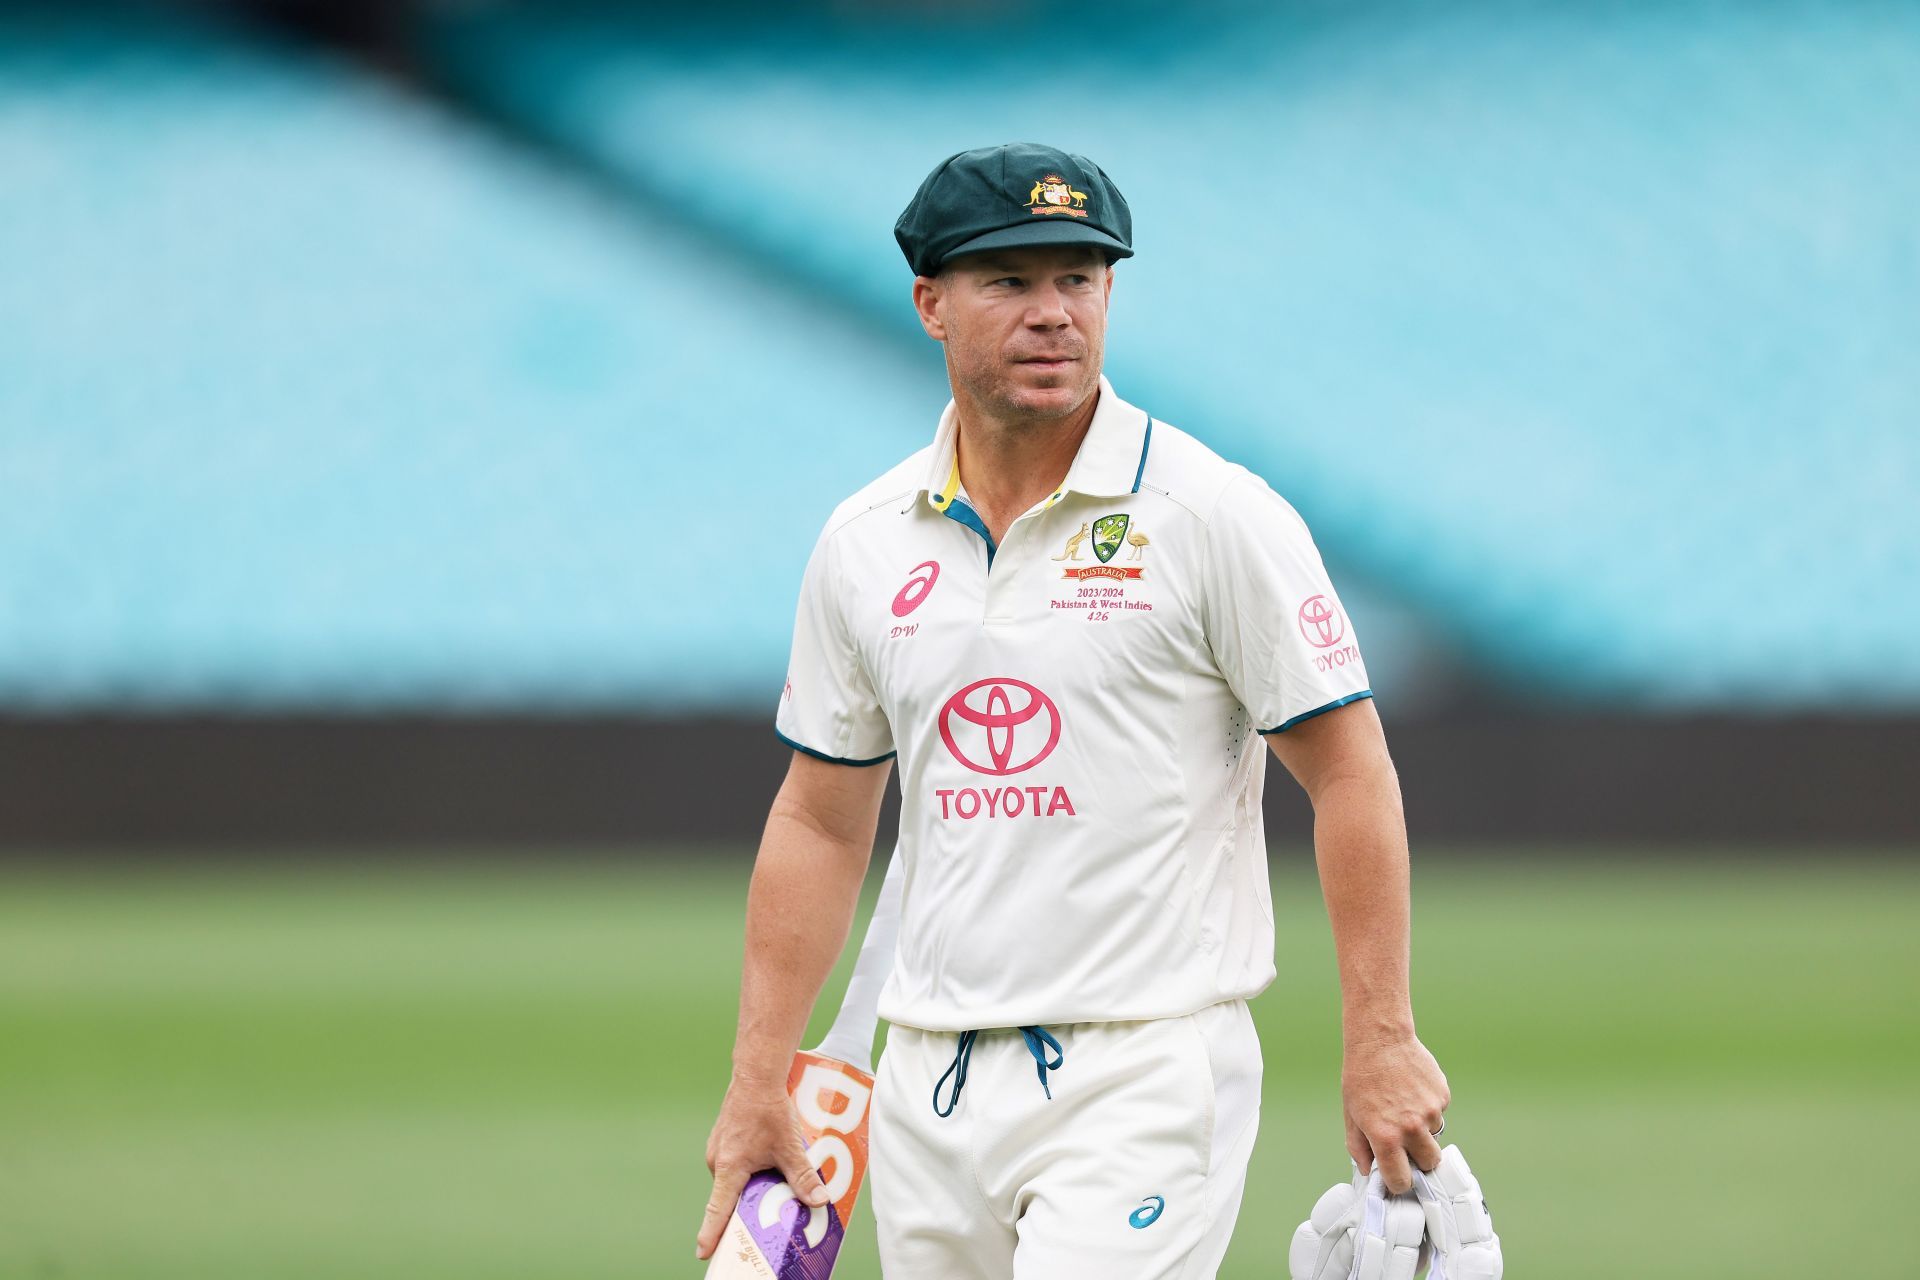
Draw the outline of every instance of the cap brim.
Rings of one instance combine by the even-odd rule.
[[[938,265],[943,267],[958,256],[989,250],[1020,247],[1086,244],[1100,248],[1113,257],[1133,256],[1133,250],[1118,239],[1095,227],[1082,222],[1049,219],[1030,223],[1023,223],[989,232],[964,242],[943,255]]]

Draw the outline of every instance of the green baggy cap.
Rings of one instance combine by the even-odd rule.
[[[927,177],[895,224],[895,237],[915,275],[931,276],[956,255],[996,248],[1084,243],[1101,248],[1110,259],[1132,256],[1130,212],[1126,201],[1104,172],[1089,159],[1037,143],[1014,143],[960,152],[942,161]]]

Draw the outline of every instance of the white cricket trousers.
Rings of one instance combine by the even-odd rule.
[[[952,1104],[953,1076],[947,1077],[936,1109],[935,1086],[955,1063],[961,1035],[892,1025],[877,1072],[871,1132],[871,1194],[886,1280],[1205,1280],[1217,1274],[1237,1217],[1258,1122],[1262,1056],[1247,1002],[1233,999],[1179,1018],[1046,1026],[1058,1041],[1060,1065],[1040,1076],[1036,1057],[1055,1058],[1051,1049],[1010,1028],[977,1032],[959,1098]]]

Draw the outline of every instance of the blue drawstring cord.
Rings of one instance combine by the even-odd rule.
[[[972,1048],[978,1031],[970,1030],[960,1033],[957,1051],[953,1062],[936,1084],[933,1096],[933,1107],[936,1114],[943,1118],[951,1115],[959,1100],[960,1094],[965,1082]],[[940,1090],[950,1075],[955,1077],[952,1096],[946,1110],[941,1110],[939,1102]]]
[[[950,1116],[956,1107],[965,1084],[972,1050],[978,1030],[960,1032],[954,1060],[935,1086],[932,1103],[935,1114],[943,1118]],[[1059,1069],[1064,1064],[1064,1051],[1059,1041],[1042,1026],[1023,1026],[1018,1028],[1029,1052],[1035,1060],[1036,1072],[1047,1098],[1051,1101],[1051,1091],[1047,1076],[1049,1070]],[[941,1091],[950,1077],[955,1081],[947,1107],[942,1110],[939,1099]],[[1049,1059],[1046,1049],[1052,1049],[1053,1057]]]
[[[1053,1035],[1040,1026],[1024,1026],[1019,1028],[1029,1051],[1035,1060],[1037,1074],[1047,1098],[1051,1101],[1051,1093],[1047,1078],[1048,1071],[1062,1066],[1064,1062],[1064,1052],[1060,1043]],[[1050,1062],[1041,1046],[1043,1044],[1051,1048],[1057,1056]]]

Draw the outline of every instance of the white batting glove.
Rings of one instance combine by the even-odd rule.
[[[1289,1249],[1290,1280],[1347,1280],[1351,1273],[1354,1251],[1354,1230],[1362,1216],[1365,1180],[1350,1159],[1353,1176],[1351,1182],[1336,1184],[1321,1196],[1315,1204],[1308,1220],[1297,1228]]]
[[[1429,1280],[1502,1280],[1503,1266],[1501,1248],[1483,1193],[1464,1156],[1455,1144],[1443,1148],[1441,1161],[1430,1174],[1414,1168],[1414,1195],[1423,1213],[1425,1234],[1431,1246],[1432,1258]]]
[[[1350,1280],[1413,1280],[1427,1257],[1423,1248],[1426,1224],[1420,1203],[1412,1194],[1394,1195],[1386,1190],[1383,1177],[1377,1163],[1366,1181],[1361,1220],[1355,1232],[1355,1258]]]
[[[1378,1167],[1369,1175],[1361,1175],[1350,1159],[1353,1180],[1330,1188],[1317,1202],[1308,1221],[1298,1227],[1289,1250],[1289,1265],[1293,1280],[1412,1280],[1426,1258],[1423,1242],[1426,1224],[1420,1204],[1412,1195],[1392,1196],[1386,1190]]]

